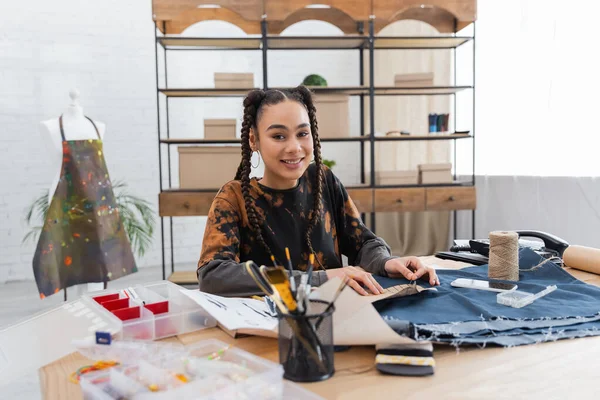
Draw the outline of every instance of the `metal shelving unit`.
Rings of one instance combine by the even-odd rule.
[[[337,87],[313,87],[314,93],[340,93],[360,97],[360,137],[322,138],[321,142],[356,142],[360,144],[361,156],[361,185],[355,188],[364,189],[419,188],[456,187],[475,186],[474,159],[475,123],[474,119],[475,83],[475,31],[473,27],[473,36],[446,35],[442,36],[389,37],[375,36],[373,19],[368,22],[368,33],[364,35],[330,36],[284,36],[268,35],[268,22],[264,19],[261,23],[261,35],[234,38],[182,37],[175,35],[161,35],[159,28],[155,29],[156,51],[156,78],[158,125],[159,177],[161,194],[184,193],[212,193],[219,189],[183,190],[172,187],[171,176],[170,145],[208,144],[239,144],[240,140],[215,140],[171,138],[169,130],[169,99],[174,98],[217,98],[244,97],[250,89],[246,88],[221,89],[209,88],[173,88],[168,86],[168,51],[206,51],[217,50],[246,51],[260,51],[262,55],[263,89],[271,88],[268,84],[267,60],[269,51],[298,50],[357,50],[360,61],[359,81],[357,86]],[[384,186],[375,184],[375,143],[385,141],[429,141],[454,140],[473,140],[473,170],[471,182],[458,181],[455,171],[453,183],[425,185],[402,185]],[[375,96],[454,96],[454,131],[456,131],[456,94],[468,90],[473,92],[473,124],[470,133],[428,134],[387,137],[375,137],[375,118],[370,119],[369,133],[365,132],[364,116],[365,96],[369,99],[369,115],[375,115]],[[452,50],[454,61],[454,84],[456,84],[456,48],[473,41],[473,84],[466,86],[399,87],[374,87],[374,55],[377,50],[406,50],[441,49]],[[366,142],[370,143],[370,185],[366,185],[364,146]],[[166,276],[164,216],[161,216],[161,229],[163,280]],[[163,49],[165,85],[159,86],[159,48]],[[166,131],[162,133],[160,104],[161,96],[166,100]],[[168,216],[169,220],[171,256],[171,272],[174,273],[173,230],[172,216]],[[162,159],[164,148],[167,148],[167,188],[164,184]],[[368,52],[369,72],[368,82],[364,82],[364,52]],[[371,228],[375,230],[375,211],[371,211]],[[475,211],[472,209],[472,236],[475,230]],[[456,238],[456,211],[454,211],[454,235]],[[456,166],[456,146],[453,147],[454,166]]]

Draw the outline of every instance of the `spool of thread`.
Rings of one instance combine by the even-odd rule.
[[[519,281],[519,270],[518,235],[516,232],[504,231],[494,231],[489,234],[490,247],[489,252],[489,259],[488,278],[495,279],[515,281]]]
[[[600,249],[581,246],[571,245],[563,252],[563,262],[565,266],[585,271],[596,274],[600,274]]]

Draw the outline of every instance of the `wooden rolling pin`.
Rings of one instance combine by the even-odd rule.
[[[574,245],[570,245],[563,253],[563,262],[565,266],[585,271],[596,274],[600,274],[600,249]]]

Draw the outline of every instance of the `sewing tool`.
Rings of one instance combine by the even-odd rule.
[[[278,293],[281,299],[286,306],[288,310],[292,313],[296,311],[297,307],[297,303],[291,291],[290,286],[290,280],[282,267],[278,267],[274,268],[266,269],[266,274],[271,284]]]
[[[219,360],[221,357],[229,347],[230,346],[225,346],[227,347],[222,348],[208,356],[208,360]]]
[[[494,231],[489,234],[490,247],[489,252],[489,261],[488,276],[490,279],[519,281],[519,263],[518,265],[519,256],[518,235],[516,232],[504,231]]]
[[[552,286],[547,286],[547,288],[535,294],[527,292],[519,291],[511,291],[497,294],[497,303],[513,307],[514,308],[521,308],[528,305],[532,303],[536,300],[547,295],[557,289],[557,285],[550,285]]]
[[[85,374],[90,372],[102,370],[113,367],[119,365],[119,363],[115,361],[98,361],[93,364],[81,367],[76,371],[71,374],[69,378],[71,382],[78,384],[81,376]]]
[[[296,284],[294,279],[293,278],[293,268],[289,250],[287,246],[285,249],[288,267],[288,269],[290,276],[290,286],[293,294],[296,295]]]

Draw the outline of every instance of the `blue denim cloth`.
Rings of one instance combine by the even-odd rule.
[[[487,265],[454,270],[437,270],[441,285],[437,287],[437,292],[426,291],[414,296],[379,301],[373,304],[389,325],[399,333],[420,340],[429,340],[457,345],[466,344],[511,346],[574,337],[600,335],[600,288],[581,282],[550,261],[538,266],[544,260],[530,249],[521,249],[519,256],[519,275],[518,290],[534,293],[544,290],[548,285],[557,285],[557,290],[520,309],[497,304],[497,293],[472,289],[454,288],[449,284],[457,278],[487,279]],[[405,279],[376,278],[384,288],[406,282]],[[423,280],[421,286],[429,286]]]

